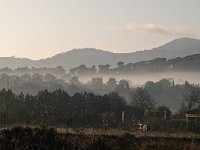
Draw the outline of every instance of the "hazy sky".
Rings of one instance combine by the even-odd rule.
[[[200,36],[200,0],[0,0],[0,56],[7,56],[26,57],[36,59],[49,57],[57,53],[63,52],[75,48],[79,48],[92,47],[107,50],[114,52],[127,52],[153,48],[176,38],[185,36],[199,38]]]

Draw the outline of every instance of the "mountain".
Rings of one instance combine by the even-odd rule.
[[[126,63],[131,63],[158,58],[165,58],[169,59],[179,57],[184,57],[188,55],[196,54],[200,54],[200,41],[199,39],[187,38],[179,38],[159,47],[148,50],[134,52],[128,53],[114,53],[106,51],[90,48],[80,49],[76,49],[55,55],[55,56],[46,59],[36,60],[25,59],[10,57],[0,57],[0,68],[5,67],[15,68],[28,66],[29,67],[33,66],[38,67],[52,67],[63,66],[67,71],[71,68],[73,68],[82,64],[89,66],[103,64],[110,64],[111,66],[115,66],[117,62],[122,61]]]
[[[149,58],[150,57],[155,58],[156,55],[156,58],[160,57],[164,57],[169,59],[171,58],[180,57],[184,57],[189,55],[198,54],[200,53],[200,41],[199,39],[187,38],[179,38],[181,39],[176,39],[168,43],[157,48],[151,49],[150,51],[146,51],[146,54],[142,53],[145,55]]]

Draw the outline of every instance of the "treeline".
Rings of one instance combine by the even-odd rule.
[[[200,65],[200,54],[196,54],[194,55],[190,55],[182,58],[180,57],[175,58],[167,60],[166,58],[158,58],[151,60],[132,63],[131,62],[126,64],[124,62],[120,61],[115,65],[117,66],[112,68],[110,64],[101,64],[97,66],[93,65],[94,66],[89,67],[83,64],[74,68],[71,68],[68,73],[62,66],[59,66],[55,68],[45,68],[47,67],[40,68],[30,67],[32,68],[25,67],[21,68],[13,69],[7,67],[3,68],[0,69],[0,74],[7,73],[5,74],[12,75],[20,75],[27,74],[31,75],[36,73],[42,75],[51,74],[56,77],[60,79],[63,79],[75,76],[94,75],[111,74],[116,75],[123,74],[152,73],[166,71],[200,71],[198,66]]]
[[[22,93],[18,95],[14,94],[11,90],[6,90],[4,89],[0,91],[0,122],[1,126],[14,125],[18,124],[37,125],[52,125],[57,126],[80,127],[105,127],[116,128],[122,126],[122,115],[124,112],[125,124],[132,128],[133,123],[142,122],[146,122],[150,121],[150,123],[154,129],[160,128],[163,126],[153,127],[152,120],[156,118],[162,120],[168,120],[172,117],[176,117],[176,119],[180,119],[185,117],[183,113],[200,109],[200,88],[197,86],[188,85],[189,91],[185,95],[183,100],[183,104],[179,112],[173,116],[169,108],[165,106],[156,105],[155,101],[151,94],[146,90],[142,88],[136,88],[131,97],[131,102],[127,103],[123,97],[119,96],[119,94],[115,92],[110,93],[102,96],[91,93],[77,93],[71,96],[63,90],[59,89],[51,92],[47,90],[40,91],[37,95],[24,94]],[[166,125],[170,129],[171,125]],[[173,126],[173,129],[179,127]]]
[[[4,74],[4,73],[8,75],[16,75],[20,76],[26,74],[31,75],[35,74],[39,74],[45,76],[46,74],[50,74],[58,78],[62,78],[64,77],[66,72],[63,68],[64,67],[59,66],[55,68],[45,68],[47,67],[40,68],[30,67],[32,68],[25,67],[13,69],[7,67],[3,68],[0,69],[0,74]]]
[[[26,94],[27,93],[35,95],[35,93],[36,95],[39,91],[47,89],[51,91],[53,91],[57,89],[61,89],[69,92],[67,93],[71,95],[72,95],[76,93],[85,92],[92,92],[103,95],[104,94],[111,92],[116,91],[123,94],[129,93],[131,88],[129,85],[129,81],[125,80],[122,80],[118,81],[114,78],[110,78],[106,83],[103,82],[103,78],[95,77],[97,78],[92,78],[89,82],[85,83],[80,82],[78,77],[74,76],[64,80],[65,79],[59,79],[55,76],[49,73],[45,75],[44,75],[37,73],[31,74],[13,75],[8,75],[4,73],[0,75],[0,89],[11,89],[14,93],[18,94],[22,92]]]
[[[126,106],[124,99],[120,97],[115,93],[103,96],[96,96],[92,93],[76,94],[72,96],[68,95],[65,91],[61,90],[57,90],[53,92],[50,92],[46,90],[40,92],[34,96],[27,94],[26,96],[22,93],[18,95],[13,94],[11,90],[5,90],[3,89],[0,93],[0,106],[1,124],[4,125],[18,124],[55,125],[72,125],[70,124],[79,125],[83,125],[82,123],[88,124],[88,125],[92,124],[94,125],[100,123],[102,118],[103,113],[115,112],[113,117],[119,122],[120,114],[125,108]]]
[[[180,57],[172,59],[167,60],[166,58],[158,58],[151,60],[147,61],[143,61],[134,63],[130,63],[126,64],[125,63],[121,61],[116,64],[117,67],[111,68],[112,67],[108,64],[96,66],[88,67],[84,65],[81,65],[77,67],[70,69],[70,70],[69,74],[72,75],[80,76],[85,75],[108,74],[112,74],[116,75],[123,74],[129,74],[148,73],[152,73],[166,71],[200,71],[199,67],[196,67],[200,65],[200,54],[196,54],[194,55],[187,56],[183,58]]]
[[[46,91],[48,90],[40,91],[37,95],[33,96],[28,94],[24,95],[23,93],[16,95],[10,90],[6,90],[4,89],[0,91],[0,119],[1,126],[21,124],[34,125],[45,125],[66,126],[70,126],[74,127],[78,126],[85,127],[120,127],[122,120],[122,111],[125,115],[126,122],[131,124],[133,119],[138,120],[143,120],[147,117],[159,117],[163,118],[158,111],[162,110],[166,110],[169,119],[171,113],[168,107],[156,107],[154,101],[149,93],[145,89],[138,88],[133,95],[131,104],[127,104],[125,100],[116,93],[110,93],[103,96],[95,95],[92,93],[77,93],[72,96],[68,95],[66,91],[60,90],[56,90],[52,92]]]
[[[36,73],[32,75],[24,74],[20,76],[14,75],[8,75],[4,73],[0,75],[0,89],[11,89],[15,94],[19,94],[22,92],[26,94],[36,95],[38,92],[46,89],[50,91],[54,91],[57,89],[61,89],[68,92],[70,96],[74,95],[76,93],[93,92],[91,93],[102,95],[107,94],[112,92],[116,92],[125,99],[127,103],[131,103],[133,93],[136,91],[136,86],[133,86],[130,81],[122,79],[123,80],[118,81],[114,78],[110,78],[106,81],[103,81],[103,78],[98,77],[92,78],[89,82],[85,83],[80,82],[78,76],[71,77],[67,80],[57,78],[49,73],[43,76],[43,75]],[[174,83],[173,79],[163,79],[156,82],[149,81],[145,83],[144,88],[146,90],[151,94],[155,101],[159,105],[165,105],[169,107],[174,111],[178,110],[184,98],[184,93],[188,93],[193,85],[187,82],[181,85]]]

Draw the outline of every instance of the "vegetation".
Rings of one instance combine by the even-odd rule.
[[[143,98],[145,99],[137,100],[138,103],[147,103],[144,105],[139,105],[134,104],[134,98],[132,105],[127,104],[125,100],[116,93],[111,93],[107,95],[101,96],[90,93],[78,93],[72,96],[68,95],[65,91],[61,90],[57,90],[52,92],[45,90],[40,92],[34,96],[27,94],[26,96],[22,93],[18,95],[13,94],[11,90],[7,90],[3,89],[0,93],[0,97],[1,109],[0,107],[1,125],[2,127],[7,126],[12,126],[17,124],[36,125],[46,125],[76,127],[84,127],[107,128],[117,128],[122,127],[122,112],[126,113],[125,114],[126,127],[129,129],[134,129],[134,123],[137,124],[137,120],[142,122],[146,117],[151,118],[165,118],[162,111],[167,110],[168,119],[171,115],[171,111],[166,107],[156,107],[152,99],[150,104],[146,96]],[[151,129],[155,130],[153,123],[151,123],[149,130]],[[137,92],[132,96],[135,97],[138,95]],[[148,92],[144,90],[145,94]],[[144,91],[141,88],[140,91]],[[148,113],[144,114],[144,111]],[[136,122],[132,122],[133,119]]]
[[[152,97],[146,90],[141,88],[137,88],[132,96],[132,101],[130,104],[126,103],[125,99],[114,92],[102,96],[91,93],[77,93],[72,96],[69,95],[64,91],[60,89],[51,92],[46,90],[40,92],[36,95],[31,95],[27,94],[25,95],[22,93],[18,95],[14,94],[11,90],[6,90],[4,89],[0,91],[0,121],[2,127],[8,126],[12,126],[17,124],[28,125],[41,125],[54,126],[77,127],[82,127],[86,128],[90,127],[99,128],[120,128],[125,127],[126,129],[133,130],[137,128],[133,127],[139,122],[145,122],[149,125],[148,130],[176,131],[181,130],[186,130],[186,123],[180,120],[185,116],[181,114],[183,114],[190,109],[180,110],[179,116],[177,119],[177,114],[175,115],[177,120],[169,120],[173,117],[169,108],[165,106],[159,106],[155,105],[154,99]],[[195,106],[193,109],[199,108],[199,100],[193,105]],[[123,124],[122,119],[122,111],[125,115],[125,124]]]
[[[55,150],[82,149],[88,149],[86,150],[99,149],[109,150],[116,149],[132,149],[136,150],[145,149],[151,150],[172,149],[176,150],[183,149],[200,149],[200,138],[186,138],[175,137],[147,137],[143,136],[139,137],[134,137],[136,136],[128,133],[120,136],[114,135],[98,135],[93,133],[90,135],[84,134],[58,133],[55,129],[51,128],[27,128],[16,127],[11,129],[5,129],[0,132],[0,149],[5,150],[37,149],[52,150],[57,149]]]
[[[71,96],[77,93],[82,93],[86,92],[88,93],[92,93],[103,96],[103,95],[108,94],[112,92],[116,92],[125,99],[128,104],[132,102],[133,95],[137,89],[135,84],[129,81],[124,79],[117,81],[114,77],[110,78],[106,81],[100,77],[95,77],[91,78],[88,82],[82,83],[77,76],[71,76],[61,72],[59,77],[44,71],[49,68],[43,68],[44,74],[35,73],[31,73],[31,70],[27,69],[24,70],[30,70],[29,74],[23,71],[21,73],[21,75],[9,74],[4,73],[0,75],[0,89],[10,89],[16,94],[20,94],[21,92],[25,94],[36,95],[38,92],[46,89],[50,91],[54,91],[58,89],[61,89],[65,91]],[[151,96],[158,105],[165,105],[169,107],[174,111],[177,111],[180,107],[181,104],[185,98],[185,96],[191,89],[193,85],[186,82],[186,84],[175,84],[173,79],[163,79],[156,82],[149,81],[145,83],[144,88]],[[54,70],[59,74],[59,70],[63,70],[60,67]],[[34,70],[40,70],[39,68]],[[19,69],[20,71],[24,69]]]
[[[97,127],[103,127],[107,121],[107,125],[111,127],[119,127],[121,120],[121,114],[123,110],[131,119],[132,115],[130,111],[130,107],[123,98],[116,93],[111,93],[107,95],[101,96],[90,93],[77,93],[72,96],[68,95],[65,91],[61,90],[57,90],[52,92],[45,90],[40,92],[34,96],[27,94],[26,96],[22,93],[18,95],[13,94],[11,90],[7,90],[3,89],[0,93],[0,100],[1,106],[0,111],[2,126],[8,125],[19,124],[31,124],[36,125],[40,124],[45,125],[56,125],[75,126],[90,127],[88,126]]]
[[[92,75],[101,74],[99,75],[107,74],[116,75],[123,74],[121,75],[128,74],[132,74],[151,73],[167,71],[200,71],[198,67],[195,67],[199,65],[200,54],[196,54],[194,55],[190,55],[182,58],[180,57],[175,58],[167,60],[166,58],[158,58],[151,60],[147,61],[143,61],[134,63],[130,63],[126,64],[124,62],[120,61],[115,65],[118,67],[110,68],[112,66],[108,64],[104,65],[99,65],[97,71],[96,66],[92,66],[91,69],[84,65],[81,65],[70,70],[69,75],[81,76],[94,74]]]

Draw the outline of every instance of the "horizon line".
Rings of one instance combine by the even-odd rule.
[[[135,53],[139,52],[150,51],[156,48],[158,48],[162,46],[172,42],[176,40],[183,39],[189,39],[200,40],[199,38],[191,37],[179,37],[181,38],[176,38],[174,39],[159,45],[160,46],[156,46],[152,48],[148,49],[139,50],[127,52],[114,52],[111,50],[106,50],[99,48],[90,47],[78,48],[73,48],[69,50],[60,52],[52,55],[53,56],[51,56],[44,58],[40,58],[36,59],[27,57],[22,57],[14,55],[8,56],[0,56],[0,58],[12,58],[25,59],[29,60],[38,61],[52,58],[56,56],[61,55],[65,53],[70,52],[77,50],[81,50],[92,49],[94,50],[106,52],[116,54],[124,54]]]

